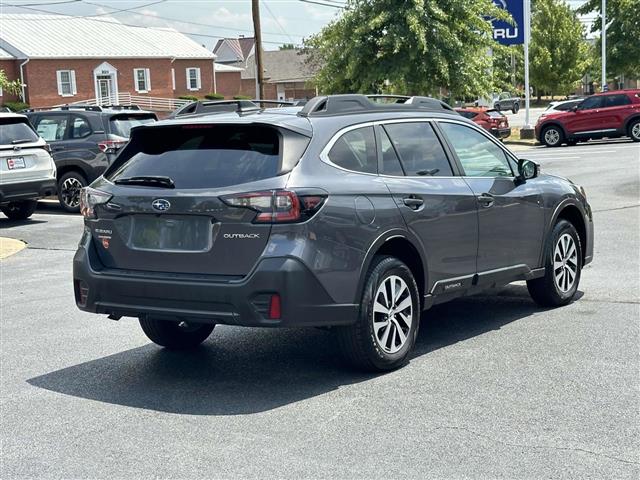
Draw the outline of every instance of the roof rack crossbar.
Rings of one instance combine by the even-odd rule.
[[[134,104],[135,105],[124,105],[112,104],[114,105],[108,104],[110,105],[102,105],[102,108],[108,109],[119,110],[133,110],[138,111],[136,110],[141,110],[139,106]]]
[[[432,97],[390,95],[370,96],[359,94],[342,94],[340,95],[318,96],[310,100],[297,115],[304,116],[329,116],[360,113],[424,110],[455,113],[452,107],[441,101]],[[397,99],[399,102],[385,103],[372,101],[372,98],[388,98]]]
[[[68,104],[70,105],[59,106],[60,110],[73,110],[75,109],[80,110],[91,111],[100,112],[102,111],[102,107],[94,105],[72,104]]]

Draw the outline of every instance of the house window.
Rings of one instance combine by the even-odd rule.
[[[186,68],[187,84],[187,88],[192,91],[201,89],[201,81],[200,68]]]
[[[59,70],[55,72],[57,77],[58,94],[63,97],[72,96],[76,95],[77,92],[76,87],[75,70]]]
[[[137,69],[134,69],[134,79],[135,91],[139,93],[145,93],[151,90],[150,79],[150,73],[149,69],[141,68]]]

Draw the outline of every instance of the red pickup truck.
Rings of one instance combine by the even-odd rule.
[[[550,147],[556,147],[563,144],[574,145],[580,141],[585,141],[591,139],[629,137],[634,141],[640,142],[640,89],[614,91],[598,94],[588,97],[575,107],[566,112],[552,113],[539,118],[535,128],[536,138],[542,143]]]

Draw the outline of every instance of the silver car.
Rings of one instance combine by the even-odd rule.
[[[56,166],[50,154],[48,145],[34,130],[26,116],[12,113],[0,113],[0,209],[9,219],[20,220],[30,217],[36,209],[37,199],[54,194],[56,187]]]

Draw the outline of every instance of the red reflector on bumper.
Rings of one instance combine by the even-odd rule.
[[[269,307],[269,319],[275,320],[280,319],[281,315],[281,300],[279,294],[273,294],[271,297]]]

